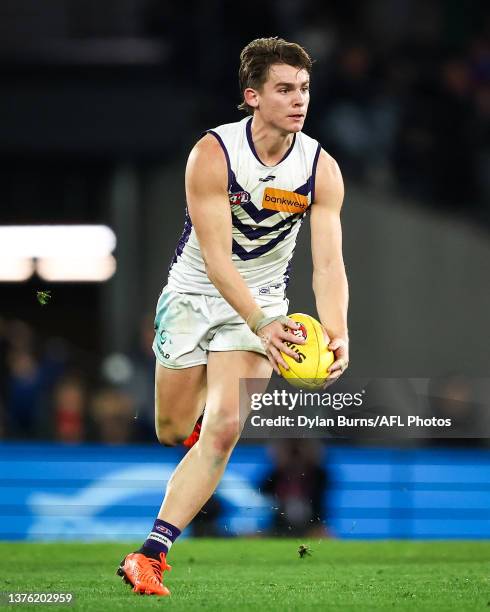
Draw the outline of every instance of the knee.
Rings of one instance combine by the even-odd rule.
[[[163,445],[172,447],[180,444],[189,436],[192,431],[192,427],[189,431],[182,429],[182,426],[169,419],[162,419],[156,422],[156,435],[159,442]]]
[[[229,454],[235,446],[241,434],[241,425],[238,417],[226,417],[214,419],[210,423],[209,421],[204,425],[201,437],[206,445],[211,449],[213,453],[219,456],[224,456]]]

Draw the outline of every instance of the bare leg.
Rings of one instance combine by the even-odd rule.
[[[186,527],[210,497],[218,485],[233,449],[240,436],[242,425],[239,413],[239,386],[240,378],[264,378],[264,389],[269,379],[272,369],[267,359],[257,353],[242,351],[210,353],[207,368],[207,384],[206,409],[199,441],[190,450],[177,467],[168,483],[165,497],[159,513],[158,517],[182,530]]]
[[[164,367],[157,360],[155,375],[155,426],[158,439],[162,444],[173,446],[180,443],[188,437],[192,431],[197,419],[201,414],[205,404],[206,382],[206,365],[201,365],[183,369],[172,369]]]

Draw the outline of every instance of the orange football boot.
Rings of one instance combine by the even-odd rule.
[[[202,425],[203,415],[201,415],[198,420],[197,419],[193,432],[181,443],[189,449],[196,444],[199,439]]]
[[[142,594],[166,596],[170,595],[170,591],[162,582],[162,575],[164,571],[171,570],[171,566],[167,564],[165,553],[159,553],[160,560],[155,559],[148,557],[141,553],[129,553],[122,562],[117,571],[117,575],[121,576],[124,581],[132,586],[133,592]]]

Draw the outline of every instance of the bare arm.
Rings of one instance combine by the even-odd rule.
[[[189,157],[186,169],[186,195],[190,216],[198,238],[208,277],[222,295],[245,320],[258,307],[247,285],[232,262],[232,222],[227,190],[227,169],[224,154],[217,140],[211,135],[206,135],[195,145]]]
[[[189,157],[186,169],[186,194],[190,217],[196,232],[208,277],[223,297],[254,330],[256,324],[264,315],[232,260],[232,226],[230,206],[227,189],[227,168],[223,150],[213,135],[206,135],[195,145]],[[268,356],[274,368],[278,373],[277,362],[287,368],[278,351],[297,357],[295,353],[283,344],[284,340],[295,341],[295,337],[284,331],[282,324],[275,320],[255,333],[268,342],[264,345]],[[297,325],[291,321],[291,328],[296,329]]]
[[[335,378],[344,370],[348,363],[348,331],[347,320],[348,298],[348,286],[342,253],[342,235],[340,215],[344,194],[342,177],[336,161],[322,149],[318,163],[315,190],[315,200],[311,213],[311,233],[313,268],[313,286],[319,318],[329,337],[331,349],[335,352],[336,360],[329,369],[333,373],[331,378]]]

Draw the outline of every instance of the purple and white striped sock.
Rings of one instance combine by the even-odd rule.
[[[167,522],[157,518],[154,523],[153,527],[142,547],[144,549],[149,549],[156,554],[163,553],[167,554],[175,540],[177,539],[181,532],[177,527]]]

